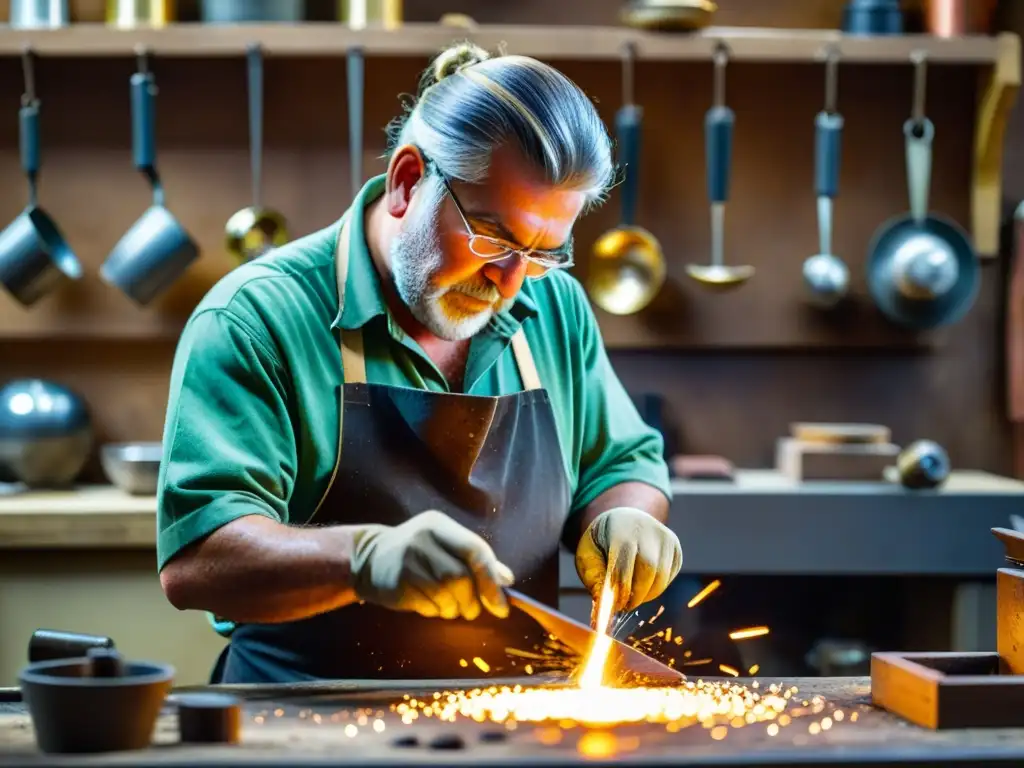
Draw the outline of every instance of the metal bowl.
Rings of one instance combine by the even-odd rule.
[[[157,489],[159,469],[162,456],[162,444],[158,442],[140,442],[138,443],[113,443],[103,445],[100,452],[101,464],[106,474],[113,484],[130,495],[155,495]]]

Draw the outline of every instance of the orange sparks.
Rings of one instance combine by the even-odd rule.
[[[478,657],[474,657],[473,662],[478,668],[486,674],[490,672],[490,667],[482,658]]]
[[[655,620],[661,616],[664,610],[664,606],[661,605],[654,616],[648,620],[648,623],[654,623]]]
[[[735,630],[729,633],[730,640],[740,640],[767,635],[769,632],[769,628],[765,626],[759,626]]]
[[[722,585],[719,579],[715,579],[690,600],[687,605],[688,608],[693,608],[709,596],[709,595]]]
[[[736,669],[728,665],[720,664],[719,667],[720,671],[726,674],[730,675],[734,677],[738,677],[739,673]]]
[[[756,675],[759,670],[759,664],[755,664],[749,668],[748,673],[750,676]]]

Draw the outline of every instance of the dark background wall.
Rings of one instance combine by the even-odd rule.
[[[639,66],[637,98],[646,108],[640,221],[660,237],[670,263],[671,284],[652,310],[637,318],[599,317],[618,370],[630,391],[663,394],[683,451],[723,454],[741,466],[770,466],[776,438],[795,420],[868,421],[889,424],[898,443],[928,436],[946,445],[956,466],[1010,473],[1011,436],[1004,415],[1002,314],[1006,255],[985,265],[980,299],[968,318],[949,330],[913,338],[886,325],[865,299],[839,319],[818,319],[799,305],[799,267],[816,246],[812,181],[812,122],[824,92],[820,66],[738,63],[730,68],[729,100],[737,115],[733,197],[727,217],[727,260],[753,263],[759,270],[753,281],[732,295],[710,296],[699,292],[683,275],[686,262],[706,260],[710,244],[704,180],[702,120],[710,99],[711,68],[707,63],[644,63]],[[171,207],[202,244],[205,256],[169,294],[148,310],[138,310],[94,277],[109,248],[147,204],[148,190],[130,167],[127,83],[134,62],[126,59],[41,60],[37,72],[44,109],[43,204],[59,219],[90,273],[87,287],[26,312],[0,299],[0,372],[5,377],[39,375],[71,383],[88,397],[96,415],[99,441],[160,439],[168,371],[180,323],[202,293],[232,266],[220,249],[223,221],[248,198],[244,62],[239,59],[158,61],[160,154]],[[289,215],[295,235],[326,225],[347,205],[347,129],[344,60],[284,59],[267,61],[266,198]],[[851,265],[855,291],[863,294],[863,259],[876,226],[907,208],[900,127],[910,108],[910,67],[850,66],[840,76],[840,106],[847,120],[835,247]],[[978,76],[970,67],[934,67],[930,76],[929,110],[937,128],[932,205],[969,226],[969,182]],[[435,21],[443,12],[464,11],[481,23],[616,24],[620,0],[519,0],[406,0],[408,21]],[[383,126],[398,109],[397,95],[412,89],[423,60],[375,58],[367,63],[366,173],[382,169]],[[715,24],[836,28],[843,0],[721,0]],[[15,114],[21,87],[19,63],[0,59],[0,104],[10,111],[0,126],[0,219],[14,218],[25,201],[18,168]],[[609,124],[621,99],[617,63],[564,62],[563,69],[593,95]],[[1007,135],[1005,199],[1008,212],[1024,195],[1024,113],[1019,108]],[[616,199],[581,223],[577,236],[582,250],[617,219]],[[1004,3],[1003,26],[1024,32],[1023,3]],[[311,0],[312,12],[326,18],[334,4]],[[78,13],[95,13],[103,3],[81,0]],[[195,16],[195,3],[184,2],[181,13]]]

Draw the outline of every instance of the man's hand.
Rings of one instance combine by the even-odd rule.
[[[576,569],[582,581],[597,603],[606,578],[610,581],[615,599],[614,611],[632,610],[640,605],[661,595],[680,570],[682,561],[681,546],[677,536],[664,525],[643,511],[629,507],[619,507],[602,512],[585,531],[576,551]]]
[[[412,611],[428,617],[476,619],[483,608],[503,619],[510,612],[502,588],[513,583],[513,574],[498,558],[486,541],[441,512],[426,511],[398,526],[367,525],[359,527],[355,535],[352,562],[352,578],[355,591],[359,599],[397,610]]]

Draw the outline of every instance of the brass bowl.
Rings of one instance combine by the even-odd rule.
[[[717,9],[717,4],[711,0],[629,0],[620,13],[620,19],[623,24],[639,29],[669,31],[691,31],[707,27]]]

